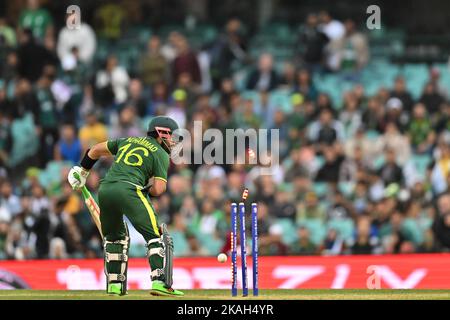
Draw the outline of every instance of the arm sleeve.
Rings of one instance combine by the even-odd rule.
[[[164,152],[158,153],[160,154],[155,155],[153,167],[154,173],[154,178],[163,180],[167,182],[167,175],[169,167],[170,162],[168,154]]]

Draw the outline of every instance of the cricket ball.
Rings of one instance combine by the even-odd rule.
[[[223,263],[227,261],[227,255],[223,253],[220,253],[217,257],[218,262]]]

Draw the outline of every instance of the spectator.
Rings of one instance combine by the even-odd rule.
[[[324,165],[319,169],[315,178],[316,181],[321,182],[337,183],[339,180],[339,173],[343,158],[342,156],[337,154],[333,147],[327,147],[323,149],[325,161]]]
[[[386,252],[391,254],[396,253],[411,253],[415,251],[414,244],[409,240],[404,228],[403,227],[403,216],[398,212],[394,212],[391,217],[390,222],[388,226],[389,234],[382,239],[384,243],[385,248]]]
[[[175,43],[177,55],[173,62],[172,81],[175,83],[179,81],[180,77],[184,74],[188,74],[193,83],[199,85],[201,82],[201,78],[199,65],[196,54],[192,51],[187,40],[183,35],[177,38]]]
[[[308,14],[304,28],[301,30],[297,46],[301,48],[304,48],[302,58],[306,65],[309,71],[312,72],[320,70],[323,64],[324,55],[324,51],[325,47],[329,40],[328,36],[320,30],[318,25],[319,21],[316,14],[311,13]]]
[[[132,107],[136,110],[137,116],[144,118],[147,114],[148,110],[147,109],[147,100],[143,91],[142,83],[140,79],[135,78],[130,80],[128,91],[129,95],[127,100],[124,105],[128,105]]]
[[[16,34],[14,30],[7,22],[6,18],[2,17],[0,17],[0,43],[5,46],[9,48],[13,48],[16,47],[17,41],[17,39]]]
[[[430,119],[427,116],[425,105],[419,103],[414,106],[412,118],[407,132],[413,148],[414,152],[419,154],[426,153],[430,153],[435,141],[435,136]]]
[[[188,112],[186,109],[187,107],[187,94],[185,90],[181,89],[178,89],[173,92],[172,96],[173,98],[173,102],[171,106],[167,108],[165,114],[175,120],[182,129],[186,127]],[[161,111],[163,110],[158,110]]]
[[[447,100],[448,98],[448,92],[444,86],[440,83],[441,75],[441,73],[438,68],[432,67],[429,71],[429,82],[434,85],[437,89],[437,91],[443,98]]]
[[[235,113],[235,122],[237,126],[237,127],[245,129],[251,128],[256,129],[260,128],[261,124],[261,121],[257,114],[256,115],[254,111],[253,100],[249,99],[246,99],[243,104],[242,108],[239,109],[241,110],[236,110]]]
[[[188,232],[186,235],[186,237],[188,245],[188,250],[186,254],[188,256],[205,256],[209,255],[209,253],[200,243],[198,239],[195,235],[194,233]]]
[[[404,177],[402,168],[397,164],[396,153],[393,149],[387,149],[385,153],[385,163],[379,171],[378,174],[384,182],[385,185],[388,185],[392,183],[400,184],[401,185],[404,181]]]
[[[318,16],[320,21],[319,30],[323,32],[327,37],[330,40],[325,49],[326,53],[326,64],[329,69],[333,71],[339,70],[339,44],[341,40],[345,35],[345,28],[342,22],[336,20],[326,11],[321,11]]]
[[[104,3],[96,10],[95,15],[95,21],[96,29],[101,37],[113,41],[120,39],[122,35],[123,31],[126,21],[126,11],[119,4],[113,3]],[[110,18],[114,16],[114,19]]]
[[[54,80],[56,71],[52,66],[45,66],[43,75],[39,79],[36,86],[34,94],[37,99],[37,109],[35,112],[35,120],[37,124],[40,135],[40,150],[39,154],[40,158],[40,164],[42,167],[53,157],[54,147],[59,137],[59,130],[58,128],[60,116],[57,107],[55,98],[51,90],[51,86]]]
[[[302,227],[301,226],[298,230],[298,241],[291,247],[290,254],[299,255],[313,255],[317,253],[317,249],[315,245],[311,242],[309,229]]]
[[[419,102],[423,103],[426,106],[428,114],[433,115],[439,111],[441,104],[445,101],[444,99],[439,93],[436,85],[430,82],[425,85],[425,86],[424,90],[421,97],[420,96]]]
[[[404,77],[400,76],[399,76],[395,79],[394,86],[394,87],[390,94],[391,99],[392,98],[398,98],[401,102],[403,107],[406,112],[411,113],[412,111],[413,103],[413,99],[411,95],[407,89],[406,90],[406,85]]]
[[[116,139],[126,137],[141,136],[145,134],[141,129],[141,127],[137,120],[136,113],[136,109],[131,106],[126,106],[119,112],[119,118],[117,123],[113,124],[109,135],[111,139]]]
[[[369,59],[369,51],[368,42],[366,36],[362,33],[356,30],[355,22],[351,19],[347,19],[344,23],[345,31],[345,35],[337,40],[339,42],[335,45],[337,46],[338,53],[337,53],[339,61],[339,69],[346,71],[356,71],[360,70],[368,63]]]
[[[42,45],[36,42],[34,38],[30,29],[25,29],[22,34],[19,47],[17,53],[19,63],[18,68],[18,74],[28,80],[32,82],[36,81],[41,77],[44,67],[50,64],[54,65],[58,64],[53,55],[49,50]]]
[[[248,90],[269,91],[273,90],[278,86],[279,82],[278,76],[273,67],[273,58],[271,54],[265,53],[259,57],[258,68],[249,74],[247,81],[246,87]]]
[[[290,197],[291,192],[286,187],[282,187],[275,195],[275,203],[273,204],[273,208],[274,216],[281,219],[290,219],[294,224],[296,217],[296,210],[295,206],[291,200]]]
[[[322,255],[337,255],[342,254],[345,248],[345,244],[343,240],[335,229],[329,229],[326,236],[322,247],[320,251],[321,251]]]
[[[143,81],[146,86],[153,86],[158,83],[166,82],[168,75],[168,70],[169,66],[167,60],[163,55],[161,51],[161,45],[160,38],[155,35],[150,38],[147,45],[147,52],[141,57],[140,66]]]
[[[106,61],[105,68],[97,72],[95,82],[96,89],[98,90],[99,100],[102,107],[110,107],[110,104],[113,103],[119,104],[124,102],[127,98],[127,90],[129,82],[129,76],[126,69],[120,66],[119,66],[117,58],[113,55],[110,55]]]
[[[327,109],[321,111],[319,119],[311,124],[309,128],[308,137],[310,141],[319,145],[331,145],[336,142],[342,140],[344,136],[344,129],[341,123],[333,119],[333,115],[331,111]]]
[[[447,193],[440,195],[437,201],[437,208],[438,212],[433,223],[433,231],[436,238],[440,246],[450,248],[450,194]]]
[[[64,240],[60,238],[53,238],[50,243],[49,258],[58,260],[59,259],[67,259],[68,257]]]
[[[357,228],[355,239],[355,241],[351,249],[352,254],[370,254],[373,252],[374,248],[373,240],[371,238],[371,233],[370,218],[363,216],[358,219]]]
[[[99,121],[95,112],[91,112],[86,116],[85,120],[86,124],[80,128],[79,133],[79,138],[83,148],[83,151],[95,144],[106,141],[108,137],[107,127]]]
[[[212,78],[214,88],[218,88],[220,85],[220,79],[231,76],[232,64],[237,61],[242,63],[247,60],[247,56],[246,52],[247,46],[242,24],[240,20],[233,18],[226,23],[225,29],[225,33],[219,36],[210,49],[210,54],[211,64],[210,71]]]
[[[365,130],[382,131],[384,127],[384,109],[379,99],[373,97],[368,100],[367,104],[367,108],[362,112],[362,116],[361,120],[364,125]]]
[[[347,155],[340,168],[339,177],[339,182],[348,182],[354,184],[363,178],[361,173],[371,172],[371,167],[368,161],[364,157],[362,146],[356,145],[352,151],[351,155]]]
[[[360,127],[362,125],[361,114],[359,110],[359,105],[358,101],[356,97],[352,92],[349,92],[344,95],[344,110],[340,114],[340,122],[343,124],[346,138],[349,138],[354,136],[356,132]]]
[[[295,65],[293,63],[287,62],[283,64],[282,74],[281,72],[279,87],[280,85],[280,89],[284,88],[288,90],[292,90],[295,86],[297,80],[296,77],[297,74]]]
[[[161,53],[170,64],[172,64],[174,60],[177,56],[177,49],[178,43],[183,36],[178,32],[177,31],[174,31],[170,32],[167,38],[167,42],[161,46]]]
[[[53,38],[54,34],[54,29],[52,16],[50,14],[46,9],[40,7],[40,0],[26,0],[26,8],[20,13],[19,22],[19,26],[22,31],[26,29],[30,29],[33,35],[39,42],[43,43],[45,38]]]
[[[4,181],[1,185],[0,202],[6,209],[9,213],[11,216],[11,218],[15,218],[17,215],[21,213],[22,209],[20,199],[17,195],[13,193],[13,189],[12,184],[8,181]]]
[[[400,99],[396,98],[390,98],[386,103],[385,123],[391,122],[395,123],[401,132],[403,132],[406,128],[409,118],[409,114],[403,111],[403,105]]]
[[[6,117],[0,110],[0,168],[5,167],[8,162],[10,153],[12,148],[13,141],[12,140],[11,129],[11,125],[9,117]]]
[[[295,92],[299,93],[306,99],[313,101],[315,101],[317,98],[318,93],[316,88],[311,77],[311,73],[306,70],[302,69],[304,70],[300,70],[297,74],[297,83],[295,87]]]
[[[436,157],[434,162],[430,166],[430,178],[431,186],[435,194],[439,194],[446,191],[448,187],[447,177],[449,176],[450,172],[450,145],[445,138],[441,138],[438,142],[438,146],[436,149]]]
[[[69,161],[75,164],[79,162],[81,158],[82,154],[81,155],[82,149],[81,143],[76,134],[75,129],[72,124],[64,124],[61,129],[60,139],[55,146],[54,159],[57,160]]]
[[[313,192],[309,191],[305,196],[305,203],[300,206],[300,209],[297,214],[297,223],[300,223],[308,219],[317,219],[325,223],[326,214],[323,208],[319,202],[317,195]]]
[[[406,136],[405,136],[400,133],[396,124],[392,122],[387,122],[386,127],[384,134],[378,137],[375,143],[377,144],[373,147],[379,152],[381,152],[386,149],[395,150],[397,160],[400,165],[404,165],[410,157],[411,153],[411,147],[408,140]]]
[[[345,34],[345,29],[344,25],[340,21],[333,19],[333,18],[328,11],[322,10],[319,14],[318,16],[320,23],[319,27],[322,31],[331,41],[340,40]]]

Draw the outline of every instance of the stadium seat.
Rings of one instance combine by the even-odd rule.
[[[341,237],[345,240],[346,240],[350,239],[353,235],[354,230],[355,226],[353,220],[349,218],[341,219],[336,219],[338,218],[334,219],[331,219],[327,224],[327,230],[332,229],[336,230]]]
[[[128,253],[130,257],[146,257],[147,251],[145,247],[145,246],[131,242],[129,250],[129,253]]]
[[[425,154],[420,155],[414,154],[416,155],[412,155],[411,160],[415,167],[419,175],[424,178],[425,177],[427,168],[430,163],[431,163],[432,159],[429,155]]]
[[[326,227],[323,223],[321,219],[306,219],[302,220],[297,223],[298,227],[304,227],[308,229],[310,233],[311,241],[312,242],[316,245],[318,245],[322,242],[326,235]]]
[[[219,239],[209,234],[199,234],[197,238],[200,242],[205,248],[208,252],[210,254],[215,254],[220,251],[223,245],[223,242]]]
[[[64,167],[70,168],[72,165],[72,163],[63,161],[50,161],[47,165],[45,169],[40,172],[39,177],[39,182],[46,188],[50,186],[55,183],[57,183],[62,180],[61,179],[61,172]]]
[[[18,164],[22,161],[29,157],[34,155],[38,149],[39,143],[37,136],[36,137],[35,127],[32,114],[28,113],[21,118],[17,118],[12,122],[11,127],[11,132],[13,143],[12,149],[9,160],[10,165],[13,166]]]
[[[282,240],[286,245],[290,245],[296,241],[297,240],[297,236],[295,224],[289,219],[276,219],[278,220],[274,223],[277,224],[281,227],[283,231]]]
[[[284,90],[278,90],[271,92],[269,99],[270,103],[274,105],[277,109],[280,108],[283,112],[288,113],[292,112],[292,106],[290,102],[290,93]]]
[[[355,186],[353,182],[340,182],[338,185],[338,190],[346,197],[347,197],[351,195],[353,191]]]
[[[325,196],[329,191],[329,189],[327,183],[323,182],[314,182],[312,186],[314,193],[320,198]]]
[[[174,255],[177,256],[185,256],[188,251],[189,250],[187,241],[185,236],[184,233],[177,231],[171,231],[171,235],[173,239],[174,243]]]
[[[424,235],[417,221],[417,220],[409,218],[405,218],[402,225],[402,229],[407,239],[411,241],[416,245],[419,245],[423,243],[424,239]]]

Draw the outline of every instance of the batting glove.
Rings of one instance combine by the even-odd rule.
[[[84,169],[84,168],[77,166],[73,166],[69,172],[68,177],[68,181],[74,190],[80,189],[81,188],[85,185],[87,177],[88,177],[89,173],[89,171]]]

